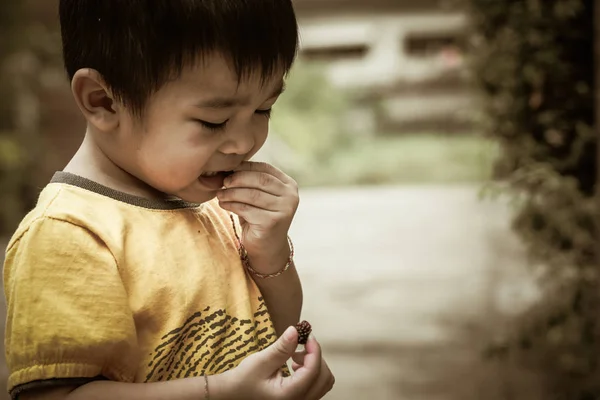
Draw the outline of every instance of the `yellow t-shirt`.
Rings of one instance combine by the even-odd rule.
[[[41,193],[37,206],[24,219],[8,245],[4,268],[4,285],[8,308],[5,341],[9,376],[8,389],[14,398],[25,390],[50,385],[81,384],[98,378],[124,382],[150,382],[221,373],[238,365],[243,358],[266,347],[276,339],[274,328],[258,288],[242,266],[230,216],[213,201],[200,205],[189,204],[179,200],[150,200],[118,192],[72,174],[59,172]]]

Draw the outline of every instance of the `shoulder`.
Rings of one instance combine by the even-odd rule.
[[[107,275],[118,276],[118,266],[113,253],[103,240],[94,232],[84,225],[78,224],[67,218],[61,218],[49,213],[41,213],[33,212],[26,220],[11,239],[6,249],[4,261],[4,279],[6,295],[10,297],[12,293],[10,289],[18,281],[24,282],[28,286],[34,287],[37,280],[42,278],[46,284],[52,280],[66,282],[65,277],[70,276],[76,276],[80,279],[86,276]],[[44,286],[40,281],[40,287]]]
[[[80,235],[82,231],[92,232],[101,211],[106,210],[106,202],[100,197],[96,198],[84,192],[63,184],[50,183],[41,192],[36,205],[23,219],[12,236],[7,247],[7,252],[22,240],[24,236],[38,235],[42,233],[52,234],[52,230],[58,230],[62,236],[60,240],[66,240],[73,235]]]

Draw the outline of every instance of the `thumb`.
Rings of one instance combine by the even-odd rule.
[[[260,359],[256,360],[263,365],[266,370],[273,372],[281,368],[295,352],[298,344],[298,333],[294,326],[290,326],[278,339],[278,340],[258,354]]]

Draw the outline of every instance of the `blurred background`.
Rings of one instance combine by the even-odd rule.
[[[594,29],[594,0],[295,0],[302,40],[299,60],[289,79],[288,89],[274,111],[271,136],[258,157],[281,167],[300,182],[302,202],[292,230],[305,291],[305,316],[312,324],[338,381],[328,399],[460,400],[587,400],[600,399],[599,365],[598,280],[600,238],[598,227],[596,109],[599,42]],[[4,243],[55,171],[61,170],[78,146],[84,131],[83,119],[75,108],[61,64],[56,0],[21,0],[0,3],[0,235]],[[4,394],[6,369],[2,363],[0,395]]]

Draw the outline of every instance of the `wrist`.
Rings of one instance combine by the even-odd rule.
[[[253,270],[262,274],[268,275],[269,274],[274,274],[282,270],[290,260],[292,252],[291,244],[286,236],[282,244],[270,247],[270,251],[262,251],[262,252],[247,250],[248,260]]]
[[[293,265],[294,249],[293,243],[287,234],[278,237],[280,239],[271,240],[263,238],[261,242],[270,244],[268,246],[258,245],[258,249],[254,249],[253,246],[246,247],[237,231],[233,214],[229,214],[231,219],[235,236],[238,243],[238,250],[242,263],[247,270],[255,278],[259,278],[264,279],[277,277],[284,273]]]
[[[208,382],[208,388],[209,398],[202,398],[205,400],[236,400],[238,399],[235,388],[232,385],[233,381],[232,383],[229,379],[229,372],[207,376]],[[204,391],[204,377],[201,382]],[[204,393],[203,391],[200,393]]]

